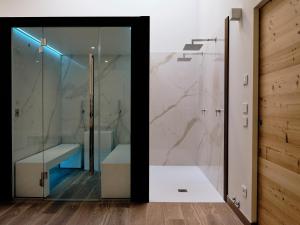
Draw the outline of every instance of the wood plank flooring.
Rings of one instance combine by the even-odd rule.
[[[105,225],[243,225],[226,203],[156,203],[140,204],[101,202],[61,202],[37,200],[19,200],[14,203],[0,203],[0,225],[61,225],[65,224],[70,225],[94,225],[98,224]]]
[[[63,169],[57,168],[52,176],[57,176],[59,181],[57,185],[51,190],[48,199],[53,199],[58,200],[56,199],[67,200],[98,200],[100,197],[100,176],[97,171],[94,176],[90,176],[88,171],[86,171],[79,169]]]

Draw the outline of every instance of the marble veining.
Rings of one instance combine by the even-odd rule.
[[[151,76],[152,76],[158,72],[160,67],[166,64],[172,60],[176,55],[176,53],[172,52],[174,53],[171,53],[165,56],[162,61],[161,61],[156,64],[152,64],[150,70],[150,72]]]
[[[77,56],[72,55],[66,56],[59,56],[45,51],[43,57],[38,50],[39,46],[34,43],[17,35],[13,35],[13,96],[12,100],[13,136],[14,162],[62,143],[72,143],[83,144],[84,132],[88,130],[89,126],[88,69],[88,56]],[[114,131],[114,144],[124,143],[122,144],[130,143],[130,88],[131,80],[130,55],[116,55],[110,56],[102,55],[103,61],[96,57],[95,66],[95,80],[94,84],[95,94],[95,129],[109,129]]]
[[[184,130],[182,135],[181,136],[176,142],[168,151],[166,155],[166,158],[163,164],[164,165],[166,165],[168,161],[168,159],[173,150],[177,147],[180,146],[180,145],[184,140],[193,127],[199,120],[199,118],[192,118],[187,124],[185,129]]]
[[[190,90],[198,84],[196,83],[194,83],[193,85],[186,90],[185,90],[183,94],[175,103],[170,105],[160,113],[150,120],[150,125],[156,121],[157,120],[161,118],[167,113],[171,110],[176,108],[180,103],[182,100],[188,97],[191,97],[197,95],[195,94],[190,94]]]
[[[178,53],[151,53],[151,68],[156,68],[150,75],[150,151],[150,162],[154,165],[179,165],[191,164],[194,157],[193,153],[195,148],[193,145],[197,139],[194,131],[197,127],[199,122],[196,107],[193,107],[198,104],[197,100],[198,92],[198,80],[196,71],[198,66],[196,63],[182,64],[177,62]]]
[[[150,90],[150,165],[179,166],[198,166],[222,195],[223,191],[223,143],[224,123],[223,112],[217,114],[215,109],[223,109],[223,66],[222,48],[223,42],[214,46],[209,46],[204,48],[204,52],[212,53],[221,52],[221,54],[205,54],[202,56],[193,56],[192,62],[177,62],[177,58],[182,54],[177,52],[165,53],[151,53]]]
[[[95,129],[104,129],[114,130],[114,140],[115,144],[120,143],[130,143],[130,60],[130,56],[117,55],[115,56],[103,56],[107,62],[103,60],[99,63],[97,57],[95,61],[95,71],[94,90],[95,94],[94,107],[95,105],[94,113]],[[63,58],[62,69],[64,76],[62,87],[62,138],[65,143],[70,142],[83,143],[83,133],[87,130],[89,126],[88,122],[89,118],[88,114],[89,110],[88,83],[88,71],[87,67],[80,67],[79,64],[73,62],[80,62],[87,65],[87,56],[73,56],[71,61],[69,57]]]
[[[181,53],[171,52],[164,53],[151,53],[150,84],[150,164],[155,165],[183,165],[198,166],[221,194],[223,189],[223,129],[224,123],[223,112],[217,114],[215,109],[224,109],[223,100],[224,93],[223,86],[223,59],[222,55],[205,54],[201,56],[194,56],[191,62],[176,62]],[[89,111],[88,84],[88,56],[64,56],[60,57],[45,55],[42,68],[41,57],[36,46],[13,37],[13,87],[14,91],[12,104],[14,160],[19,160],[47,148],[63,143],[74,143],[83,144],[84,133],[88,128]],[[129,55],[107,56],[96,58],[95,70],[95,128],[99,130],[104,129],[114,130],[114,142],[123,144],[130,143],[130,122],[131,108],[130,96],[131,72]],[[223,42],[203,48],[204,52],[222,52]]]

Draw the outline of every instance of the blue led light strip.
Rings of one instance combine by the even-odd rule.
[[[20,28],[14,28],[14,30],[31,39],[39,44],[41,44],[41,41],[37,38],[27,32]],[[49,45],[47,45],[44,47],[51,51],[60,56],[64,55],[59,51]]]

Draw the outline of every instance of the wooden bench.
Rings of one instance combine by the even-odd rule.
[[[129,144],[119,144],[106,158],[101,164],[101,198],[130,198],[130,185],[131,181],[130,170],[130,159],[131,153]]]
[[[79,151],[81,151],[81,148],[79,144],[61,144],[54,147],[48,149],[42,152],[40,152],[24,159],[16,162],[15,167],[15,177],[16,185],[15,183],[16,191],[16,197],[48,197],[50,188],[49,185],[49,170]],[[45,179],[42,179],[43,175]]]

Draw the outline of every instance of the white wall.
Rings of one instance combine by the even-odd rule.
[[[198,22],[197,18],[198,8],[198,0],[162,0],[111,0],[107,1],[95,0],[63,0],[65,1],[57,0],[46,1],[30,0],[23,1],[15,0],[0,0],[0,16],[7,16],[11,17],[15,16],[19,17],[48,16],[151,16],[151,51],[157,51],[161,52],[182,50],[183,43],[188,41],[197,34]]]
[[[152,53],[150,60],[151,64],[150,73],[150,165],[180,165],[184,166],[189,165],[197,165],[199,154],[199,146],[201,142],[199,131],[202,125],[199,116],[198,110],[199,88],[199,61],[196,56],[191,62],[178,62],[176,57],[182,57],[182,53],[172,52],[164,53]]]
[[[253,106],[253,52],[253,38],[254,16],[254,7],[258,4],[259,0],[226,0],[222,1],[216,0],[200,0],[200,31],[199,36],[204,37],[212,37],[222,35],[224,28],[224,21],[225,17],[230,15],[230,8],[243,8],[243,18],[241,22],[230,22],[230,61],[229,102],[229,197],[235,196],[241,203],[240,211],[251,221],[255,221],[256,217],[256,187],[251,185],[256,183],[256,167],[255,165],[256,159],[252,149],[257,149],[253,145],[253,120],[252,116]],[[244,128],[242,124],[243,115],[242,110],[242,105],[245,101],[249,104],[249,128]],[[241,185],[247,185],[248,190],[248,194],[247,198],[243,198]],[[243,86],[243,76],[249,73],[249,85],[246,87]]]

